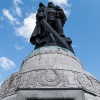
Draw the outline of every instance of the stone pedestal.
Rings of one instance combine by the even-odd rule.
[[[35,98],[40,99],[38,98],[49,99],[57,99],[57,98],[69,100],[100,100],[100,83],[94,76],[87,72],[83,70],[82,64],[81,63],[76,57],[73,53],[66,49],[60,47],[54,46],[47,46],[49,47],[44,47],[37,49],[30,54],[23,62],[19,71],[11,75],[2,85],[0,89],[0,100],[28,100],[29,98],[33,98],[32,100]]]

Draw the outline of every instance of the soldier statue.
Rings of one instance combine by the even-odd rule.
[[[47,8],[44,4],[40,3],[39,6],[39,8],[36,15],[36,26],[34,30],[30,39],[30,41],[34,46],[35,44],[35,49],[39,48],[43,46],[58,46],[63,47],[68,49],[74,53],[73,48],[72,50],[71,44],[72,42],[70,38],[66,37],[65,36],[63,32],[63,27],[65,23],[66,20],[67,22],[67,18],[63,10],[63,9],[56,5],[56,6],[51,2],[49,2],[47,6]]]

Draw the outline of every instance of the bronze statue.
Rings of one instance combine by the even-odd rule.
[[[39,6],[39,8],[36,15],[36,26],[34,30],[30,39],[30,41],[34,46],[35,44],[35,49],[43,46],[58,46],[63,47],[68,49],[74,53],[74,52],[71,45],[72,42],[70,38],[66,37],[65,36],[63,32],[63,27],[67,18],[63,10],[63,9],[56,5],[56,6],[51,2],[49,2],[47,6],[47,8],[44,4],[40,3]]]

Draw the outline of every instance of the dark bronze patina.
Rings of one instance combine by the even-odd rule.
[[[64,33],[63,32],[63,27],[65,23],[66,20],[67,22],[67,18],[63,10],[63,9],[58,6],[56,6],[51,2],[49,2],[47,7],[45,6],[43,5],[45,4],[40,3],[39,6],[39,8],[36,15],[36,26],[34,30],[30,39],[30,41],[34,46],[35,44],[35,49],[45,46],[59,46],[67,49],[74,53],[73,49],[71,45],[72,42],[70,38],[69,37],[65,37]]]

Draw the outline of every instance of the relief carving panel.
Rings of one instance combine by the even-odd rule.
[[[52,87],[59,88],[57,87],[66,88],[64,87],[71,88],[69,87],[77,88],[81,88],[81,87],[86,90],[96,94],[99,94],[100,96],[100,84],[97,80],[92,77],[88,75],[77,72],[66,70],[60,70],[62,69],[58,70],[49,69],[45,70],[34,70],[30,72],[22,73],[19,74],[14,76],[13,74],[6,82],[5,80],[5,82],[2,86],[1,92],[2,92],[1,96],[4,97],[4,96],[8,96],[10,94],[14,94],[16,89],[19,88],[35,88],[48,87]]]
[[[59,75],[59,72],[58,74],[56,70],[44,70],[39,72],[38,73],[38,80],[39,84],[40,84],[44,86],[50,86],[50,87],[59,85],[61,82]]]
[[[91,80],[84,74],[80,73],[80,75],[79,73],[77,78],[80,83],[82,86],[84,88],[88,90],[91,90],[93,87]]]

